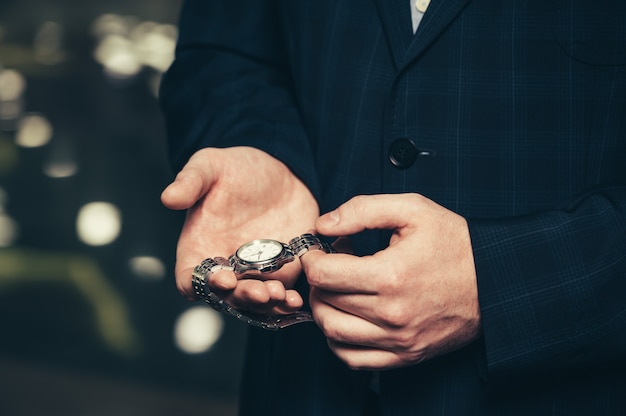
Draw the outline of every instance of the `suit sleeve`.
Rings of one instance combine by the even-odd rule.
[[[625,366],[626,359],[626,186],[602,187],[565,203],[553,211],[506,220],[469,220],[478,281],[479,294],[489,374],[497,379],[514,379],[513,374],[521,379],[573,371],[597,371],[605,366]]]
[[[183,3],[179,24],[180,30],[175,60],[165,75],[160,90],[160,103],[164,114],[172,165],[177,172],[195,151],[205,147],[251,146],[262,150],[282,161],[316,194],[317,185],[311,149],[295,105],[281,36],[280,11],[275,1],[270,0],[243,5],[239,2],[228,0],[220,1],[188,0]]]

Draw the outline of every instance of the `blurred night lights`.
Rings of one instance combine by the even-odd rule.
[[[15,141],[19,146],[31,148],[44,146],[49,143],[53,135],[53,127],[46,117],[38,114],[30,114],[22,117],[18,124],[18,130],[16,134]]]
[[[130,268],[134,274],[143,279],[148,280],[163,280],[166,274],[166,270],[165,266],[161,260],[155,257],[149,256],[138,256],[131,258],[129,262]]]
[[[97,18],[92,25],[92,33],[98,40],[94,53],[95,60],[102,65],[105,75],[112,80],[120,80],[131,79],[140,73],[144,67],[150,68],[160,73],[164,72],[170,65],[173,60],[177,36],[177,29],[175,25],[165,24],[149,21],[139,21],[136,17],[111,14],[106,14]]]
[[[209,351],[219,339],[222,335],[224,326],[223,317],[216,311],[208,307],[202,306],[195,306],[182,313],[176,321],[174,329],[174,340],[177,347],[182,351],[189,354],[199,354]]]
[[[77,174],[78,170],[78,166],[75,162],[71,161],[50,161],[43,166],[43,171],[45,175],[51,178],[65,178],[73,176]]]
[[[5,207],[7,203],[8,197],[6,191],[2,188],[0,188],[0,247],[8,247],[14,244],[18,237],[19,233],[19,228],[18,223],[5,212]]]
[[[109,244],[117,239],[121,231],[121,214],[119,210],[115,205],[105,202],[92,202],[83,206],[78,213],[76,223],[76,228],[78,237],[83,243],[93,246],[101,246]]]
[[[17,222],[13,219],[4,213],[0,212],[0,247],[8,247],[14,244],[17,239],[19,232],[19,228]]]
[[[11,101],[18,100],[24,92],[26,87],[26,81],[23,75],[18,71],[11,69],[0,69],[0,101]]]
[[[14,130],[16,127],[16,122],[22,115],[24,106],[23,101],[23,97],[27,84],[25,77],[19,71],[11,69],[4,69],[0,68],[0,127],[4,130]]]
[[[61,25],[55,22],[48,21],[42,24],[35,35],[33,47],[35,59],[40,63],[44,65],[55,65],[65,60],[65,53],[63,50],[63,29]]]

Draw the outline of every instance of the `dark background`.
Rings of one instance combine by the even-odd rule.
[[[22,77],[26,87],[17,98],[0,103],[0,416],[30,415],[234,415],[245,330],[239,322],[223,319],[223,334],[209,351],[188,354],[176,345],[174,331],[178,319],[193,307],[204,306],[181,299],[175,288],[173,274],[175,245],[184,214],[163,209],[158,196],[174,175],[168,166],[163,123],[155,92],[164,61],[151,65],[148,57],[169,51],[181,2],[173,0],[78,1],[34,0],[0,0],[0,78],[9,71]],[[152,51],[142,52],[148,59],[134,65],[106,63],[96,53],[104,38],[101,25],[105,18],[127,26],[108,25],[109,35],[117,30],[118,39],[132,40],[131,30],[148,21],[160,36]],[[77,236],[76,218],[81,207],[96,200],[116,205],[122,218],[120,235],[109,244],[94,246],[83,243]],[[46,118],[53,129],[51,139],[39,147],[22,147],[18,140],[20,120],[33,113]],[[139,271],[128,266],[135,256],[148,256],[163,268]],[[76,168],[74,173],[55,177],[45,173],[55,163]],[[0,83],[6,97],[15,85]]]

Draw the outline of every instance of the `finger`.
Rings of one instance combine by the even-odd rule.
[[[335,354],[351,368],[357,370],[379,370],[395,368],[404,365],[401,356],[387,348],[387,336],[384,329],[363,318],[341,311],[326,303],[312,294],[310,302],[313,310],[315,320],[327,338],[329,347]]]
[[[270,315],[291,313],[298,309],[302,306],[301,297],[299,302],[292,291],[287,291],[281,282],[276,280],[264,281],[253,279],[244,279],[239,281],[236,288],[228,294],[224,294],[224,300],[232,306],[243,311],[247,311]]]
[[[281,314],[290,313],[301,308],[304,302],[302,298],[296,290],[291,289],[287,290],[282,281],[276,280],[268,280],[264,282],[268,291],[271,300],[267,303],[273,303],[278,305],[274,308],[278,309],[273,313],[279,313]]]
[[[269,296],[269,300],[268,303],[280,303],[285,301],[286,297],[286,290],[282,282],[275,280],[265,280],[264,283]]]
[[[385,267],[384,256],[378,254],[371,256],[358,257],[353,255],[339,253],[327,254],[320,251],[310,251],[306,256],[302,256],[300,260],[309,285],[325,290],[346,293],[354,293],[375,294],[378,279]]]
[[[404,366],[406,365],[398,355],[390,351],[363,346],[339,343],[329,340],[328,339],[327,343],[332,352],[350,368],[354,370],[367,370],[371,371],[380,370],[387,370]]]
[[[274,315],[289,314],[293,313],[301,309],[304,303],[304,302],[301,296],[297,291],[293,290],[287,290],[286,293],[285,300],[279,304],[274,307],[270,313]]]
[[[251,311],[257,311],[263,307],[266,307],[268,302],[271,300],[270,293],[265,284],[265,282],[254,279],[244,279],[239,281],[236,287],[227,297],[226,301],[236,308],[239,309]]]
[[[343,312],[353,315],[371,322],[380,327],[384,327],[384,322],[378,318],[378,313],[381,309],[380,300],[378,296],[370,294],[361,294],[333,292],[313,287],[312,292],[317,300]]]
[[[229,270],[218,270],[212,274],[209,280],[209,285],[212,289],[226,291],[235,289],[238,283],[238,280],[234,272]]]
[[[281,281],[262,281],[267,292],[267,297],[260,287],[255,282],[254,287],[249,287],[244,290],[236,290],[228,301],[233,306],[238,305],[239,309],[256,313],[270,315],[281,315],[290,314],[295,312],[302,308],[304,301],[297,291],[293,290],[286,290]],[[236,297],[241,297],[244,294],[247,298],[234,299]]]
[[[192,267],[187,267],[176,271],[176,280],[177,288],[181,295],[189,300],[196,300],[198,299],[192,284],[193,275],[192,274],[196,266]],[[226,270],[218,270],[209,277],[208,284],[211,290],[226,291],[233,290],[237,285],[237,280],[236,276],[232,271]]]
[[[372,322],[359,316],[348,313],[333,306],[325,302],[312,291],[310,298],[310,302],[316,322],[328,339],[334,342],[343,344],[356,345],[367,347],[378,347],[383,344],[386,337],[386,333],[384,329]]]
[[[340,236],[351,235],[367,229],[394,229],[406,226],[408,218],[412,216],[408,210],[416,210],[424,198],[414,194],[410,195],[378,195],[356,196],[334,210],[319,217],[315,226],[318,232],[324,235]]]
[[[289,308],[292,311],[297,310],[303,307],[304,301],[302,297],[298,291],[291,289],[287,290],[285,302],[285,307]]]

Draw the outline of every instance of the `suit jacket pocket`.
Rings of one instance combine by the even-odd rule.
[[[562,48],[570,57],[583,63],[599,66],[617,66],[626,65],[626,0],[558,0],[559,4],[558,11],[557,37]]]

